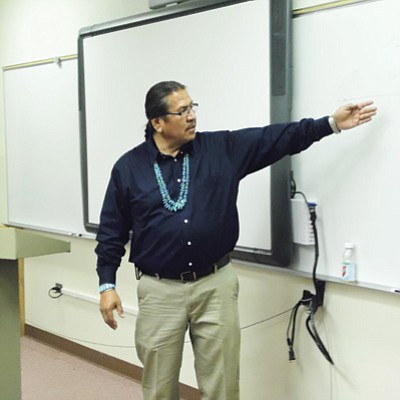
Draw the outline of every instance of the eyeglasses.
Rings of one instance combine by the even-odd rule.
[[[196,113],[197,110],[199,105],[198,103],[192,103],[192,104],[186,107],[183,107],[180,111],[176,112],[166,112],[165,115],[172,115],[183,116],[187,117],[188,116],[190,112]]]

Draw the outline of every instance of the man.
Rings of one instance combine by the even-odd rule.
[[[100,283],[100,310],[105,321],[113,330],[118,327],[112,311],[123,317],[121,301],[115,289],[116,273],[131,231],[132,235],[129,261],[135,263],[138,280],[139,313],[136,324],[135,337],[138,356],[144,365],[142,385],[145,400],[179,400],[178,383],[185,333],[189,329],[195,360],[196,375],[203,400],[239,400],[239,363],[240,331],[237,306],[238,282],[228,256],[236,244],[239,230],[236,203],[240,179],[277,161],[286,155],[300,152],[327,135],[357,126],[371,120],[377,111],[371,102],[342,106],[332,116],[319,119],[304,119],[298,122],[232,131],[196,132],[196,104],[191,99],[184,85],[176,82],[160,82],[152,87],[146,95],[145,107],[147,116],[146,141],[122,156],[114,166],[104,201],[97,238],[98,272]]]

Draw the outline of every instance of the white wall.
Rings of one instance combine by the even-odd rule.
[[[329,6],[329,7],[337,5],[338,1],[328,0],[292,0],[292,6],[293,10],[305,9],[311,7],[317,7],[321,6],[325,7]],[[343,0],[345,1],[340,1],[340,3],[354,3],[359,2],[364,0]]]
[[[304,329],[304,312],[300,315],[297,332],[296,349],[298,361],[293,364],[288,364],[285,337],[289,313],[242,330],[242,374],[241,387],[243,400],[265,399],[272,400],[314,400],[325,399],[342,400],[390,398],[398,391],[398,373],[397,360],[399,352],[396,340],[400,325],[398,316],[400,299],[392,294],[330,283],[327,287],[325,307],[318,315],[318,326],[337,365],[333,368],[323,359]],[[133,345],[134,317],[127,315],[115,333],[102,322],[97,305],[66,297],[51,301],[46,292],[56,282],[62,283],[65,287],[93,295],[97,294],[97,278],[95,272],[94,241],[73,238],[71,254],[54,255],[26,260],[26,319],[29,324],[72,339],[79,339],[79,343],[133,363],[138,364]],[[1,0],[0,5],[0,66],[77,53],[76,42],[79,28],[92,24],[147,11],[147,0]],[[236,265],[241,285],[240,301],[241,323],[244,327],[269,318],[291,308],[300,297],[303,289],[312,289],[310,280],[276,272]],[[136,284],[132,268],[125,260],[118,274],[119,290],[125,304],[136,306]],[[0,221],[6,221],[6,187],[4,175],[4,124],[3,99],[0,95]],[[187,344],[182,373],[182,382],[196,387],[192,365],[193,361],[191,352]]]

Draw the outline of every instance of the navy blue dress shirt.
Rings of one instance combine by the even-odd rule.
[[[297,153],[307,148],[314,142],[332,133],[327,117],[319,119],[304,119],[299,122],[283,124],[274,124],[261,128],[250,128],[233,131],[197,132],[195,139],[181,148],[180,152],[176,157],[160,154],[153,140],[146,141],[124,154],[114,165],[102,208],[97,238],[98,244],[96,248],[98,259],[97,267],[100,283],[115,283],[116,273],[131,233],[129,261],[145,273],[171,276],[186,271],[198,271],[206,268],[234,249],[239,235],[239,224],[236,204],[240,180],[247,175],[270,165],[285,156]],[[153,167],[155,160],[159,165],[171,199],[176,200],[179,194],[183,156],[189,153],[189,192],[186,205],[180,212],[169,211],[164,207]]]

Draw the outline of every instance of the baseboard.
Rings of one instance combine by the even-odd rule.
[[[69,340],[45,331],[27,324],[25,324],[25,335],[29,336],[56,349],[73,355],[112,371],[127,376],[140,384],[142,376],[142,368],[133,364],[127,362],[81,345]],[[183,400],[200,400],[200,393],[197,389],[181,383],[180,386],[180,395]]]

